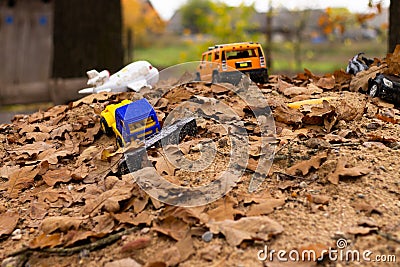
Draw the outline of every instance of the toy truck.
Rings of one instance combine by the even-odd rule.
[[[210,81],[214,83],[225,82],[234,84],[238,84],[241,79],[241,73],[248,75],[254,82],[264,84],[268,82],[268,71],[264,54],[261,44],[250,42],[239,43],[221,44],[210,47],[207,51],[202,54],[201,62],[197,70],[196,75],[196,80]]]
[[[100,121],[102,130],[108,135],[115,133],[117,145],[121,147],[134,140],[141,141],[159,132],[161,129],[155,110],[145,98],[133,102],[129,100],[124,100],[117,104],[108,105],[101,113],[101,119]]]
[[[197,132],[197,125],[194,117],[190,117],[178,120],[171,125],[161,128],[156,113],[154,109],[145,98],[133,102],[129,100],[124,100],[117,104],[108,105],[101,113],[101,127],[104,133],[111,135],[115,133],[118,147],[122,147],[133,140],[144,143],[144,145],[134,149],[125,152],[125,159],[120,163],[119,168],[121,173],[127,173],[142,168],[145,161],[148,147],[159,147],[160,145],[177,144],[187,135],[194,136]]]

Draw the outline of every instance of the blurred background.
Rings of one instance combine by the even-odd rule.
[[[8,121],[14,113],[27,112],[56,104],[62,104],[80,97],[76,92],[87,84],[86,71],[93,69],[101,70],[108,69],[112,74],[133,61],[147,60],[160,69],[183,62],[200,60],[202,52],[206,51],[208,46],[222,43],[252,41],[261,43],[268,59],[270,74],[294,75],[306,68],[316,74],[323,74],[346,68],[349,59],[359,52],[364,52],[367,57],[385,57],[386,53],[392,52],[399,39],[400,1],[378,0],[342,1],[338,0],[323,1],[313,0],[304,1],[252,0],[178,0],[174,1],[152,0],[0,0],[0,122]]]

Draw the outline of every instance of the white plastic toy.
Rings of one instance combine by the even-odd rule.
[[[87,72],[88,78],[89,78],[87,84],[93,87],[78,90],[80,94],[84,94],[106,92],[125,92],[131,90],[138,92],[144,87],[152,87],[157,83],[159,78],[159,74],[158,70],[154,67],[147,61],[136,61],[126,66],[122,69],[116,73],[110,76],[110,73],[106,70],[99,72],[96,70],[91,70]]]

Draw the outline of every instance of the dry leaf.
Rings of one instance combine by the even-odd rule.
[[[130,252],[148,247],[151,243],[151,238],[147,237],[140,237],[132,241],[126,242],[122,245],[121,250],[121,252]]]
[[[316,85],[319,87],[329,90],[333,89],[335,86],[335,76],[331,75],[333,76],[324,77],[320,78],[317,83]]]
[[[382,212],[375,207],[367,203],[363,202],[358,202],[353,204],[354,209],[360,212],[365,212],[370,215],[373,213],[382,214]]]
[[[267,217],[263,216],[258,216],[254,217],[244,217],[237,221],[229,220],[218,222],[209,222],[207,225],[214,234],[223,233],[229,245],[234,246],[241,244],[243,240],[259,240],[268,241],[271,237],[279,234],[283,232],[283,228],[280,224],[273,220]]]
[[[347,228],[345,232],[349,234],[358,235],[365,235],[369,234],[378,230],[378,228],[374,227],[373,228],[367,227],[357,226],[355,227],[351,227]]]
[[[259,204],[252,204],[249,210],[246,214],[248,216],[256,216],[265,215],[269,214],[273,212],[275,208],[283,206],[285,203],[285,198],[280,198],[282,199],[268,199]]]
[[[237,215],[238,214],[243,215],[243,212],[234,208],[238,204],[236,200],[229,196],[225,196],[225,197],[219,199],[215,202],[212,205],[217,207],[214,209],[208,210],[207,214],[209,215],[210,220],[216,221],[233,220],[236,214]]]
[[[308,194],[306,195],[309,202],[317,204],[327,205],[329,203],[330,199],[330,197],[325,195],[314,195]]]
[[[336,185],[339,183],[339,177],[358,177],[369,173],[370,169],[366,167],[358,167],[346,168],[346,160],[343,158],[339,158],[335,171],[327,176],[328,181]]]
[[[289,125],[300,125],[302,124],[302,120],[304,115],[298,110],[287,107],[288,106],[284,104],[279,106],[274,110],[274,117],[277,122],[282,122]]]
[[[42,174],[42,179],[44,180],[46,184],[50,186],[54,186],[57,182],[61,182],[64,183],[68,182],[72,179],[71,176],[71,172],[66,168],[68,167],[63,167],[55,170],[51,170],[47,171],[43,176]]]
[[[45,203],[41,202],[35,202],[31,204],[30,214],[29,214],[31,219],[36,220],[36,219],[41,220],[47,215],[49,207],[50,206]]]
[[[41,249],[50,247],[48,248],[51,248],[60,245],[63,241],[62,242],[63,237],[61,233],[56,233],[51,235],[44,233],[42,233],[29,242],[29,247],[33,249],[39,248]]]
[[[134,225],[145,224],[149,226],[150,226],[155,217],[155,216],[151,214],[152,213],[148,211],[144,211],[140,213],[133,219],[132,224]]]
[[[132,197],[131,188],[120,188],[116,189],[112,189],[105,192],[93,199],[87,201],[85,206],[82,211],[82,214],[94,216],[103,209],[109,212],[116,212],[121,209],[120,205],[120,201],[126,200]]]
[[[302,161],[294,165],[287,170],[287,173],[291,175],[296,175],[298,169],[302,174],[304,176],[308,174],[311,169],[311,168],[316,169],[317,169],[321,166],[323,159],[324,161],[327,157],[327,153],[325,152],[320,155],[317,155],[311,158],[310,160]]]
[[[152,229],[155,231],[162,233],[171,237],[176,240],[181,240],[185,238],[190,230],[189,225],[182,220],[178,218],[171,216],[169,216],[161,221],[161,222],[155,224]]]
[[[70,230],[63,236],[63,240],[64,246],[70,246],[80,241],[82,241],[87,239],[90,237],[102,237],[106,234],[102,233],[98,233],[90,231],[86,231]]]
[[[8,211],[0,215],[0,236],[4,235],[8,235],[11,234],[17,225],[19,218],[19,217],[18,213],[10,211]]]
[[[18,155],[25,154],[23,153],[30,155],[28,156],[37,155],[41,152],[51,148],[52,146],[51,144],[44,142],[36,142],[32,144],[27,144],[12,151]]]
[[[1,186],[0,185],[0,190],[8,189],[7,190],[8,196],[11,198],[16,198],[22,189],[24,189],[28,188],[32,186],[34,182],[34,178],[37,176],[40,171],[40,166],[38,165],[36,166],[27,166],[23,167],[16,171],[11,174],[8,182],[7,182]]]
[[[195,253],[195,249],[194,247],[193,240],[190,235],[188,235],[183,239],[177,242],[175,246],[177,247],[180,255],[180,262],[182,262],[189,258],[191,255]]]
[[[41,229],[45,234],[49,234],[57,230],[58,230],[65,233],[69,231],[71,229],[75,229],[76,231],[84,220],[84,218],[80,217],[58,216],[54,216],[52,217],[48,217],[44,219],[41,225]]]

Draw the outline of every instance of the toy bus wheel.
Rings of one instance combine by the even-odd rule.
[[[369,94],[371,97],[375,97],[379,95],[379,89],[378,84],[374,82],[373,84],[372,82],[371,88],[369,90]]]
[[[104,133],[108,136],[111,136],[113,133],[112,129],[108,126],[107,122],[103,116],[100,120],[101,128]]]
[[[123,142],[121,138],[122,137],[117,136],[116,139],[116,143],[119,148],[122,148],[123,146]]]
[[[218,72],[217,71],[213,71],[212,76],[212,83],[219,83],[220,81],[220,76]]]
[[[200,73],[198,72],[196,72],[194,81],[201,81]]]

